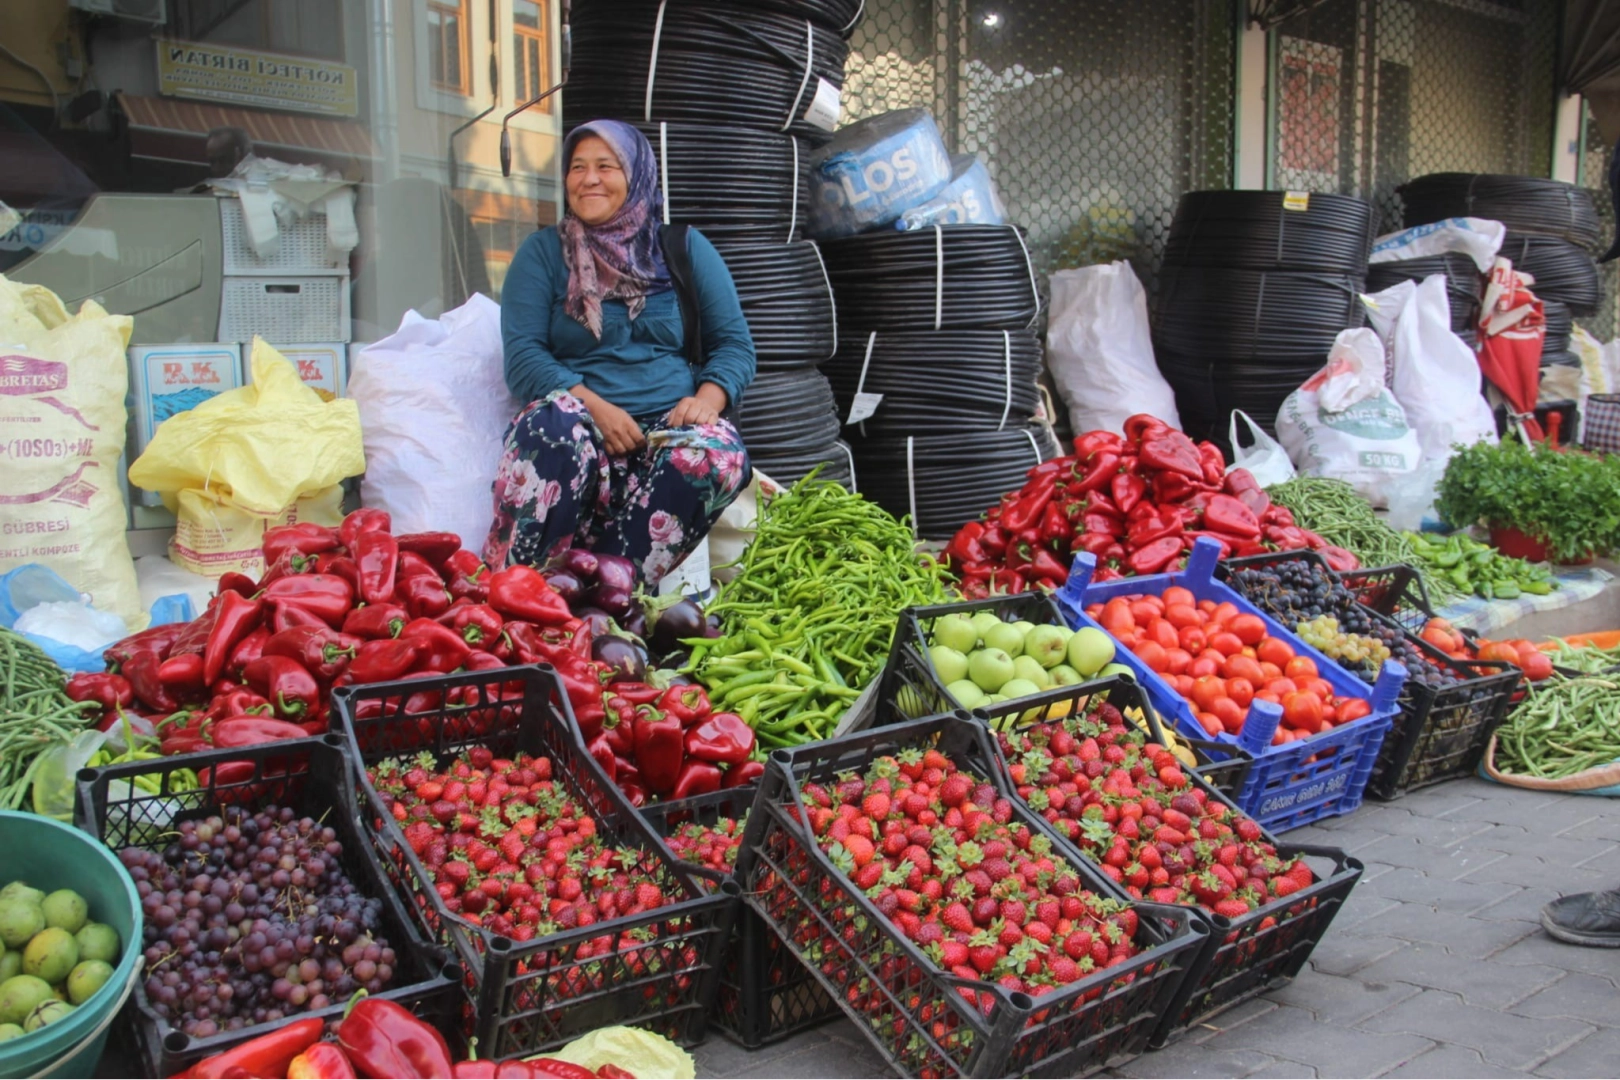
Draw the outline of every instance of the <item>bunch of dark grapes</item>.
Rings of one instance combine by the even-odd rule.
[[[153,1009],[173,1026],[195,1039],[265,1023],[348,1000],[357,990],[378,993],[392,984],[396,954],[378,934],[383,903],[361,896],[338,864],[342,849],[334,830],[289,809],[268,808],[252,814],[240,808],[227,808],[222,815],[179,823],[177,838],[160,853],[129,847],[118,855],[136,883],[144,914],[145,993]]]

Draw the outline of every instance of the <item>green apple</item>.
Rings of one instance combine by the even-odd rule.
[[[1013,701],[1041,693],[1041,688],[1028,680],[1014,677],[1001,688],[1001,693],[1006,700]]]
[[[951,682],[946,687],[946,692],[964,708],[969,710],[980,707],[987,698],[984,692],[975,682],[965,678]]]
[[[901,687],[896,697],[896,708],[903,716],[915,719],[931,714],[934,710],[929,707],[928,703],[916,686],[909,683]]]
[[[995,694],[986,695],[980,707],[986,708],[1003,703],[1007,700],[1004,695],[997,693]]]
[[[1024,645],[1024,634],[1013,625],[999,623],[982,635],[986,648],[998,649],[1005,652],[1010,656],[1015,657],[1022,654]]]
[[[1015,674],[1013,659],[1004,650],[989,647],[975,651],[968,656],[968,677],[986,693],[997,693]]]
[[[1039,661],[1029,655],[1021,655],[1014,658],[1015,679],[1021,679],[1032,683],[1043,690],[1050,688],[1051,682],[1048,672]]]
[[[966,655],[953,647],[936,644],[929,649],[929,661],[942,682],[952,683],[966,678],[968,667]]]
[[[985,610],[976,612],[969,618],[979,638],[983,639],[988,631],[993,627],[1001,625],[1002,621],[993,612]]]
[[[1050,669],[1066,661],[1068,641],[1073,634],[1065,628],[1053,625],[1035,626],[1025,637],[1023,654],[1036,660],[1045,668]]]
[[[1066,664],[1059,664],[1048,671],[1048,675],[1054,687],[1076,685],[1082,683],[1086,680],[1072,666]]]
[[[1109,663],[1097,673],[1096,678],[1107,678],[1115,676],[1122,676],[1137,682],[1136,674],[1129,666],[1119,663]]]
[[[1030,631],[1034,629],[1035,625],[1027,620],[1016,620],[1012,625],[1019,630],[1022,634],[1027,635]]]
[[[935,646],[942,646],[964,655],[974,650],[979,640],[979,632],[968,615],[960,612],[943,616],[935,620],[932,635],[932,641]]]
[[[1087,678],[1092,677],[1115,659],[1115,647],[1112,639],[1103,631],[1094,627],[1081,627],[1070,640],[1067,649],[1068,663]]]

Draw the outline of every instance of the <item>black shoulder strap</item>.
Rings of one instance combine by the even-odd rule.
[[[700,313],[689,247],[689,226],[684,224],[660,225],[660,240],[665,260],[679,304],[683,321],[686,358],[694,369],[701,368],[704,362]]]

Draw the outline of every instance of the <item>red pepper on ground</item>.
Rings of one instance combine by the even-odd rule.
[[[695,684],[670,686],[661,695],[656,705],[660,712],[677,717],[683,728],[692,726],[711,714],[712,707],[704,687]]]
[[[359,649],[345,674],[357,685],[398,680],[414,668],[422,647],[417,641],[394,639],[378,639],[367,642]]]
[[[428,618],[417,618],[401,630],[400,640],[412,641],[420,646],[418,665],[422,668],[442,673],[450,673],[460,667],[472,650],[467,641],[455,631]]]
[[[222,749],[234,749],[291,739],[303,738],[311,733],[298,724],[263,716],[229,716],[214,722],[209,730],[209,740],[214,747]]]
[[[293,605],[315,615],[332,627],[340,625],[353,605],[355,598],[353,587],[344,579],[334,575],[317,573],[296,575],[275,581],[265,588],[262,597],[280,607]]]
[[[685,750],[688,757],[718,765],[740,766],[749,759],[756,745],[755,733],[742,718],[732,713],[714,713],[689,729],[685,737]]]
[[[187,623],[172,623],[150,628],[124,638],[110,646],[103,653],[103,658],[109,669],[116,669],[137,652],[147,652],[159,658],[165,657]]]
[[[522,620],[545,626],[560,625],[573,617],[566,603],[539,572],[528,566],[514,565],[494,573],[489,578],[489,604],[505,618]]]
[[[307,1018],[293,1021],[214,1056],[202,1059],[183,1074],[195,1080],[228,1080],[235,1077],[285,1077],[292,1061],[321,1038],[325,1022],[318,1018]]]
[[[397,582],[394,595],[407,609],[414,618],[434,619],[448,610],[452,600],[450,593],[436,577],[419,575]]]
[[[430,1080],[450,1076],[452,1064],[448,1046],[442,1034],[395,1002],[383,998],[369,997],[357,1001],[336,1029],[337,1040],[358,1071],[369,1077],[387,1077],[402,1080]]]
[[[399,557],[398,541],[387,532],[373,530],[362,532],[356,536],[350,551],[358,569],[360,599],[367,604],[375,604],[389,601],[394,597]]]
[[[260,589],[260,584],[250,576],[234,571],[228,571],[221,576],[217,586],[217,592],[222,594],[228,591],[239,593],[244,596],[251,597],[257,594]]]
[[[413,577],[429,577],[444,585],[444,577],[440,571],[424,557],[419,554],[401,550],[399,557],[397,578],[400,582]]]
[[[342,625],[342,633],[368,640],[392,638],[397,637],[411,617],[402,605],[385,603],[354,609],[346,616]]]
[[[250,687],[269,701],[279,716],[292,719],[303,719],[305,714],[320,707],[321,691],[316,678],[299,662],[284,656],[272,656],[266,655],[248,665],[244,671],[244,677]]]
[[[655,706],[641,706],[633,729],[637,766],[649,792],[667,797],[679,779],[685,752],[683,726],[678,716],[663,713]]]
[[[1204,525],[1208,529],[1240,539],[1256,540],[1262,534],[1259,520],[1250,508],[1233,496],[1222,494],[1211,495],[1204,513]]]
[[[262,656],[280,656],[295,660],[318,679],[329,682],[343,673],[365,642],[360,639],[323,626],[319,627],[295,627],[272,636],[264,647]]]
[[[274,565],[286,552],[294,552],[301,555],[312,555],[333,550],[339,546],[340,542],[337,530],[312,523],[295,523],[288,525],[273,527],[265,531],[261,545],[267,565]]]
[[[1156,539],[1132,552],[1127,559],[1127,566],[1133,575],[1145,575],[1159,573],[1184,550],[1185,543],[1183,537],[1177,534]]]
[[[479,646],[498,637],[504,624],[504,620],[494,608],[484,604],[470,604],[456,613],[450,625],[469,644]]]
[[[1082,463],[1080,474],[1065,487],[1070,496],[1079,496],[1091,491],[1104,489],[1110,486],[1114,476],[1119,474],[1121,465],[1121,455],[1112,450],[1101,450],[1092,455]]]
[[[299,626],[331,627],[329,623],[318,614],[291,600],[272,604],[269,622],[269,628],[272,633],[276,633]]]
[[[1138,504],[1146,492],[1148,483],[1139,476],[1129,473],[1118,473],[1110,481],[1109,492],[1119,513],[1128,514],[1134,506]]]
[[[265,602],[261,599],[251,599],[237,592],[227,591],[219,594],[214,623],[203,653],[202,682],[211,686],[225,670],[232,653],[238,644],[262,623],[265,615]]]
[[[352,552],[356,538],[362,533],[369,531],[391,532],[391,518],[388,512],[382,510],[367,508],[360,508],[348,514],[337,529],[340,545]]]
[[[96,703],[105,712],[131,706],[135,697],[134,689],[128,679],[121,675],[112,673],[79,673],[69,679],[64,689],[67,697],[74,701]]]
[[[446,566],[447,562],[461,550],[461,536],[450,532],[422,532],[398,535],[397,539],[401,551],[414,553],[420,555],[436,568],[442,571]]]

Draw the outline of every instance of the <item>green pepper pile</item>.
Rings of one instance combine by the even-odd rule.
[[[870,502],[812,474],[764,506],[755,538],[738,562],[738,576],[722,586],[707,612],[721,620],[723,637],[693,640],[689,671],[707,687],[715,710],[735,712],[753,727],[762,746],[779,748],[830,737],[844,712],[885,665],[900,612],[909,607],[945,602],[948,574],[929,557],[918,555],[909,526]]]
[[[1474,593],[1486,599],[1515,599],[1525,594],[1546,595],[1559,586],[1549,566],[1502,555],[1495,548],[1458,533],[1442,538],[1407,532],[1405,536],[1428,581],[1441,577],[1462,594]]]

